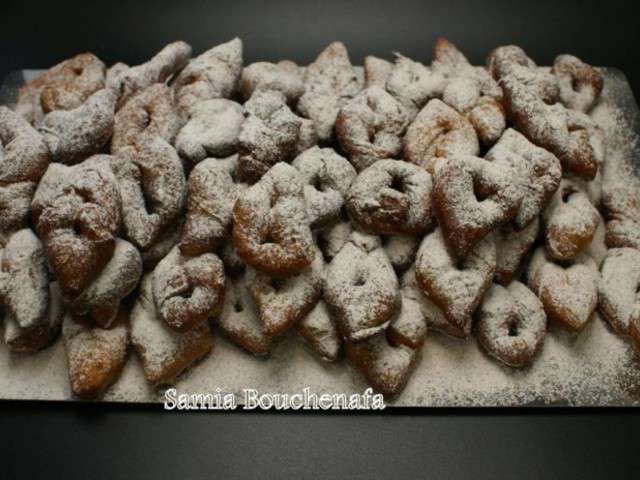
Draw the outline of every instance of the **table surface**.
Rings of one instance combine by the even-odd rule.
[[[377,414],[203,413],[165,414],[156,406],[113,406],[43,402],[0,402],[0,478],[88,478],[160,478],[166,477],[197,478],[219,471],[224,478],[271,477],[320,477],[375,478],[396,477],[473,478],[621,478],[639,472],[640,460],[637,449],[640,413],[637,409],[435,410],[400,409]],[[539,64],[549,64],[557,53],[570,52],[593,64],[615,66],[625,72],[637,97],[640,92],[640,63],[634,48],[640,39],[632,2],[559,1],[513,2],[502,0],[371,2],[329,0],[315,3],[295,1],[249,2],[231,1],[77,2],[3,2],[0,14],[0,78],[12,70],[49,65],[83,50],[92,51],[109,63],[119,60],[134,63],[142,61],[169,40],[184,38],[199,51],[237,35],[244,39],[246,62],[287,57],[302,63],[309,62],[324,45],[337,38],[346,43],[356,64],[368,53],[385,56],[393,49],[427,62],[436,36],[445,35],[458,44],[474,63],[480,63],[491,48],[504,43],[519,43]]]

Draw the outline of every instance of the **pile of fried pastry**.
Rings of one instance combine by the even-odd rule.
[[[490,356],[510,367],[524,367],[536,359],[551,321],[578,335],[598,308],[617,334],[633,337],[640,347],[640,310],[636,295],[640,274],[640,191],[620,184],[603,189],[602,173],[606,155],[604,132],[589,116],[603,89],[602,72],[571,55],[558,55],[550,69],[538,67],[519,46],[503,46],[491,51],[484,66],[473,66],[449,40],[438,39],[429,66],[396,53],[392,61],[368,55],[362,67],[353,66],[343,43],[333,42],[306,68],[289,61],[243,64],[243,43],[238,38],[194,56],[186,42],[170,43],[147,62],[133,67],[120,63],[108,67],[92,53],[80,54],[47,70],[21,87],[15,106],[0,106],[0,301],[6,346],[13,352],[30,355],[52,344],[60,333],[66,350],[72,394],[80,398],[99,398],[118,378],[132,346],[150,385],[165,387],[214,349],[218,332],[251,355],[269,355],[283,335],[295,332],[318,358],[331,363],[346,358],[375,390],[390,396],[402,390],[418,360],[428,329],[463,339],[473,336]]]

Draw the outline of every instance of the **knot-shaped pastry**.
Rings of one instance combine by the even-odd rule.
[[[241,179],[250,183],[257,181],[276,163],[287,161],[293,156],[296,150],[300,129],[301,121],[287,106],[285,97],[279,92],[273,91],[257,91],[245,105],[246,118],[241,127],[238,140],[239,163],[238,172]]]
[[[173,147],[158,136],[140,136],[125,157],[114,159],[112,163],[114,172],[117,177],[122,197],[122,209],[124,237],[143,250],[150,247],[181,213],[185,203],[186,193],[186,182],[181,161]]]
[[[305,70],[305,93],[300,97],[297,107],[301,115],[312,120],[319,140],[324,143],[330,142],[333,136],[334,125],[340,109],[347,101],[358,93],[360,88],[356,72],[350,61],[346,47],[340,42],[334,42],[321,52],[313,63],[307,66]]]
[[[606,229],[606,243],[609,248],[627,247],[640,249],[640,181],[636,180],[633,172],[628,172],[627,182],[608,182],[604,184],[603,189],[602,201],[605,219],[607,220]]]
[[[521,230],[538,217],[559,187],[562,174],[561,166],[558,160],[553,154],[542,148],[536,146],[527,140],[525,136],[512,129],[508,129],[485,156],[487,160],[510,167],[514,171],[513,179],[522,193],[522,199],[517,213],[513,221],[515,228]]]
[[[40,179],[45,172],[49,163],[49,159],[47,147],[39,133],[24,119],[4,106],[0,106],[0,231],[8,232],[18,229],[26,224],[28,218],[30,202]]]
[[[528,225],[521,230],[516,229],[512,223],[502,226],[494,231],[494,236],[496,244],[496,249],[499,254],[497,257],[497,262],[495,274],[495,281],[505,286],[511,282],[522,263],[522,261],[529,251],[537,238],[540,231],[540,220],[536,216]]]
[[[177,104],[181,114],[184,118],[188,118],[192,108],[202,101],[218,98],[230,98],[236,90],[242,69],[243,59],[243,45],[241,39],[235,38],[230,41],[213,47],[190,61],[175,79],[174,86]]]
[[[598,292],[598,308],[614,330],[621,335],[628,335],[630,331],[630,325],[640,317],[640,299],[638,295],[638,288],[640,284],[640,251],[630,248],[613,248],[608,251],[602,266]]]
[[[544,215],[546,227],[545,243],[550,256],[556,260],[565,261],[574,259],[578,254],[586,249],[591,243],[600,220],[599,212],[591,203],[587,195],[576,183],[564,178]]]
[[[45,83],[40,95],[40,101],[44,114],[57,110],[72,110],[82,105],[87,98],[105,86],[105,65],[94,55],[90,53],[83,53],[67,60],[55,67],[56,71]]]
[[[328,265],[324,285],[324,299],[337,323],[343,338],[355,342],[368,338],[385,329],[400,307],[401,302],[397,277],[377,237],[354,232],[350,239]]]
[[[243,107],[239,104],[230,100],[222,99],[213,99],[200,102],[191,108],[189,119],[176,138],[176,148],[179,154],[194,164],[199,162],[208,157],[224,157],[234,154],[237,149],[241,126],[244,121]]]
[[[473,127],[466,118],[440,100],[434,98],[420,111],[408,128],[403,140],[404,146],[404,158],[408,161],[424,168],[431,173],[435,171],[437,163],[445,158],[461,155],[478,155],[480,151],[478,139]]]
[[[72,300],[71,309],[76,316],[86,316],[86,321],[91,321],[101,328],[110,328],[117,316],[122,300],[130,294],[137,286],[141,277],[143,268],[141,255],[133,245],[121,239],[116,239],[113,255],[99,275],[80,295]]]
[[[356,342],[347,341],[344,346],[347,359],[362,372],[369,384],[377,391],[388,396],[398,394],[404,387],[409,378],[424,343],[427,331],[423,315],[418,306],[410,300],[403,297],[402,304],[398,316],[393,319],[386,330],[364,340]]]
[[[274,344],[273,337],[266,333],[264,324],[261,320],[256,307],[247,288],[246,274],[235,277],[228,277],[225,289],[225,297],[222,312],[214,321],[223,334],[234,343],[253,355],[260,356],[269,354]]]
[[[22,331],[22,335],[26,332],[39,332],[36,336],[45,336],[45,341],[50,338],[50,327],[48,313],[50,294],[48,273],[44,249],[41,242],[30,229],[23,229],[11,235],[4,249],[0,249],[0,306],[4,305],[7,316],[11,321],[6,323],[5,328],[17,328]],[[10,327],[8,323],[15,323],[15,326]],[[38,345],[39,349],[45,345]]]
[[[111,139],[111,153],[115,155],[127,155],[127,148],[132,148],[138,138],[144,135],[160,137],[168,143],[172,144],[180,127],[180,120],[174,108],[172,90],[164,84],[157,83],[140,92],[130,99],[125,106],[116,113],[114,122],[113,135]]]
[[[180,241],[180,249],[183,254],[193,256],[216,250],[229,236],[231,229],[235,202],[240,193],[247,188],[246,184],[236,182],[237,155],[224,159],[209,158],[201,162],[191,171],[188,181],[187,207],[186,218]]]
[[[409,120],[413,120],[418,113],[432,98],[441,96],[443,90],[446,82],[443,76],[420,63],[396,53],[393,67],[386,81],[386,89],[390,93],[405,107],[405,112]]]
[[[560,100],[567,108],[584,112],[589,112],[599,98],[603,88],[603,78],[601,73],[593,67],[585,63],[577,57],[565,54],[557,56],[554,61],[551,71],[558,79],[559,93]]]
[[[389,158],[397,158],[402,150],[402,137],[409,122],[401,104],[381,87],[371,87],[362,91],[342,107],[337,117],[335,127],[336,134],[342,148],[358,171],[365,169],[378,160]]]
[[[221,311],[224,298],[225,284],[224,268],[221,260],[214,253],[208,253],[195,257],[184,257],[176,246],[166,257],[158,263],[153,273],[153,292],[159,316],[164,320],[171,329],[180,332],[185,332],[210,318],[217,316]]]
[[[433,219],[431,200],[432,181],[429,173],[419,167],[406,162],[394,160],[380,160],[361,172],[352,185],[347,196],[346,206],[351,219],[363,231],[374,234],[410,234],[417,235],[426,231]]]
[[[111,136],[113,131],[116,96],[111,89],[102,89],[93,94],[81,105],[71,110],[58,110],[48,113],[44,118],[39,128],[49,149],[52,161],[70,164],[77,163],[96,153],[100,152]]]
[[[515,182],[515,174],[507,165],[500,165],[472,156],[460,156],[444,162],[434,176],[433,201],[437,217],[444,236],[458,258],[464,258],[477,243],[495,228],[508,222],[517,214],[522,197],[522,191]]]
[[[164,83],[186,66],[191,56],[192,50],[190,45],[183,41],[176,41],[165,46],[153,57],[145,63],[132,67],[118,67],[118,73],[108,82],[109,86],[119,93],[117,104],[117,110],[125,105],[128,100],[136,94],[157,83]]]
[[[204,321],[197,323],[189,330],[185,332],[179,332],[169,327],[157,310],[153,292],[154,274],[148,274],[142,280],[139,296],[132,310],[130,317],[130,329],[131,341],[142,365],[147,382],[153,386],[170,384],[182,373],[207,354],[213,348],[213,336],[208,322]]]
[[[72,393],[76,396],[83,399],[93,399],[100,396],[118,379],[126,361],[129,348],[128,320],[126,311],[121,310],[110,328],[106,329],[94,326],[83,317],[75,317],[70,313],[65,315],[62,328],[62,332],[68,363],[70,384]]]
[[[491,285],[496,267],[496,247],[492,236],[485,237],[477,244],[462,261],[458,261],[448,250],[441,227],[425,237],[418,250],[415,264],[416,280],[428,298],[443,311],[449,324],[447,333],[460,337],[467,337],[471,330],[472,316],[481,301],[484,294]]]
[[[301,180],[304,186],[304,193],[308,218],[313,228],[323,227],[339,217],[347,193],[357,175],[356,171],[352,165],[343,157],[330,148],[311,147],[293,160],[292,165],[299,171]]]
[[[546,333],[546,316],[542,304],[533,292],[520,282],[515,281],[505,287],[495,284],[488,290],[478,311],[475,332],[479,342],[489,354],[506,365],[513,367],[522,367],[530,363],[542,344]]]
[[[311,311],[322,295],[322,285],[324,265],[321,253],[317,251],[311,265],[299,274],[285,279],[274,278],[251,269],[247,273],[247,288],[257,308],[260,320],[264,327],[264,332],[269,336],[274,337],[282,334],[294,326],[306,315]]]
[[[492,77],[486,68],[472,66],[464,55],[450,42],[443,38],[439,38],[434,46],[432,69],[444,76],[446,80],[446,85],[442,93],[442,100],[462,114],[467,116],[476,131],[481,142],[485,145],[493,145],[500,137],[506,126],[506,114],[501,104],[502,96],[502,90],[498,84]]]
[[[69,299],[73,299],[86,289],[99,274],[113,255],[116,234],[120,225],[121,202],[118,187],[109,165],[113,157],[105,156],[95,156],[74,168],[67,182],[62,189],[62,193],[48,203],[38,218],[37,231],[44,244],[48,260],[57,277],[64,296]]]
[[[385,89],[387,81],[393,68],[393,64],[386,60],[373,56],[369,55],[365,57],[363,66],[364,70],[365,83],[364,88],[369,88],[375,86]]]
[[[294,104],[304,92],[305,88],[302,76],[295,64],[290,65],[286,62],[281,62],[276,64],[267,62],[256,62],[245,67],[242,71],[239,86],[240,92],[245,100],[249,99],[256,90],[273,90],[281,92],[285,97],[289,104]]]
[[[598,302],[598,271],[597,266],[592,258],[583,254],[579,255],[573,262],[562,265],[556,264],[548,258],[544,248],[540,247],[535,252],[530,262],[527,274],[527,284],[538,296],[541,300],[548,318],[572,332],[581,332],[591,318]]]
[[[233,241],[239,255],[249,265],[269,275],[282,277],[290,276],[300,272],[310,265],[314,257],[314,246],[300,176],[295,168],[285,163],[278,163],[265,174],[260,181],[243,192],[237,199],[234,209]]]

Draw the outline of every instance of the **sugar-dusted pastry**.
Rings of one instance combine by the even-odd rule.
[[[73,168],[60,194],[47,203],[37,221],[36,230],[43,242],[48,260],[59,282],[64,296],[69,299],[75,298],[90,285],[110,260],[114,252],[116,235],[120,226],[121,201],[118,186],[110,167],[113,157],[98,154]]]
[[[139,136],[128,156],[116,158],[111,165],[117,178],[122,199],[123,236],[142,250],[149,248],[182,212],[186,198],[186,181],[181,161],[173,147],[159,136],[145,136]]]
[[[474,247],[462,261],[458,261],[448,250],[441,227],[424,237],[417,254],[415,268],[417,282],[429,299],[443,311],[450,326],[447,333],[464,338],[470,334],[473,314],[481,302],[484,294],[490,286],[496,269],[496,252],[495,241],[491,235],[485,237],[478,243]]]
[[[294,326],[311,311],[322,295],[322,288],[324,265],[322,254],[318,250],[311,265],[300,273],[294,276],[284,279],[273,278],[249,268],[246,277],[246,286],[257,308],[260,320],[264,326],[264,330],[267,335],[272,337],[282,334]]]
[[[138,138],[143,135],[158,136],[168,143],[172,144],[180,127],[180,121],[173,102],[173,93],[169,87],[161,83],[157,83],[138,93],[127,102],[125,106],[116,113],[114,122],[113,135],[111,139],[111,153],[115,155],[127,155],[127,149],[135,149],[135,144]]]
[[[601,278],[598,284],[598,308],[617,334],[624,335],[629,335],[630,325],[636,317],[640,318],[640,299],[638,295],[638,287],[640,283],[640,251],[630,248],[613,248],[608,251],[603,263],[601,271]]]
[[[48,343],[49,334],[55,334],[55,326],[50,330],[51,324],[48,312],[50,302],[49,281],[44,249],[41,242],[30,229],[22,229],[10,236],[4,249],[0,249],[0,306],[4,305],[6,321],[6,330],[5,335],[11,339],[21,336],[29,332],[33,335],[34,342],[42,346]],[[15,344],[16,350],[29,350],[28,345],[20,349],[19,340]],[[41,343],[36,337],[43,337]]]
[[[559,187],[562,174],[561,166],[558,159],[551,153],[544,149],[536,146],[523,135],[512,128],[506,130],[499,140],[489,151],[485,156],[485,159],[511,168],[514,173],[512,178],[522,193],[522,199],[517,213],[513,221],[515,229],[521,230],[539,216]]]
[[[354,229],[348,219],[344,218],[333,222],[323,229],[317,232],[315,240],[326,262],[328,263],[334,258],[349,239]]]
[[[123,309],[118,314],[116,319],[108,329],[101,328],[81,317],[75,317],[69,313],[65,315],[62,328],[62,332],[67,356],[71,389],[73,395],[82,399],[94,399],[103,394],[119,377],[127,358],[129,339],[127,312]]]
[[[478,155],[480,150],[477,134],[468,120],[456,111],[438,99],[433,99],[420,111],[409,126],[403,140],[404,146],[403,158],[408,161],[424,168],[431,173],[435,172],[437,164],[443,159],[459,155]]]
[[[408,116],[409,120],[413,120],[416,115],[422,110],[429,100],[441,96],[446,83],[443,75],[424,65],[400,54],[396,54],[394,63],[390,73],[386,81],[386,89],[390,93],[405,107],[405,111]]]
[[[606,220],[606,243],[609,248],[627,247],[640,249],[640,189],[640,182],[635,178],[633,173],[629,171],[625,182],[606,182],[603,186],[602,204],[604,216]]]
[[[342,148],[355,168],[360,171],[370,166],[378,160],[398,157],[402,150],[402,139],[409,122],[401,103],[381,87],[371,87],[362,91],[350,100],[341,108],[336,120],[335,127],[336,136]]]
[[[548,318],[572,332],[580,332],[591,319],[598,302],[598,269],[593,259],[585,254],[578,255],[572,263],[562,265],[557,264],[548,258],[544,248],[540,247],[535,252],[528,267],[527,280],[528,286],[536,293],[542,302]]]
[[[304,186],[304,193],[308,216],[312,227],[316,228],[325,226],[332,221],[338,218],[344,203],[344,199],[357,174],[352,165],[343,157],[330,148],[320,148],[316,146],[305,151],[295,158],[292,164],[299,171],[301,180]]]
[[[202,101],[218,98],[230,98],[237,88],[242,69],[243,46],[241,39],[235,38],[230,41],[216,46],[206,51],[197,57],[193,58],[175,79],[174,86],[177,103],[181,114],[184,118],[188,118],[192,108]]]
[[[473,248],[480,241],[498,226],[505,224],[514,218],[518,211],[523,195],[522,190],[515,179],[516,173],[506,165],[500,165],[477,157],[459,156],[444,163],[434,176],[433,195],[433,203],[436,215],[446,241],[458,258],[464,258]]]
[[[350,341],[356,342],[372,336],[384,330],[399,309],[401,304],[398,281],[392,266],[382,248],[378,237],[354,231],[349,240],[342,248],[327,267],[324,284],[324,299],[344,338]]]
[[[585,192],[581,190],[577,184],[564,178],[561,184],[551,201],[544,215],[546,231],[545,236],[545,242],[549,255],[556,260],[565,261],[574,259],[578,254],[586,249],[591,243],[601,218],[598,211],[591,203]]]
[[[49,165],[41,178],[33,195],[30,207],[32,223],[37,226],[41,212],[58,197],[63,194],[64,189],[72,175],[74,167],[52,162]],[[83,164],[79,164],[77,168],[83,168]]]
[[[350,61],[346,47],[340,42],[333,42],[322,52],[318,56],[314,62],[306,67],[304,79],[305,83],[305,93],[300,97],[297,107],[301,115],[313,121],[319,141],[323,143],[329,142],[333,137],[334,125],[340,109],[348,100],[357,94],[360,88],[356,72]]]
[[[100,152],[113,133],[114,115],[116,96],[111,89],[102,89],[93,94],[83,103],[74,109],[52,111],[46,115],[38,129],[42,134],[53,161],[69,164],[74,164]]]
[[[477,319],[475,330],[480,345],[492,356],[508,366],[515,367],[522,367],[530,363],[543,342],[546,332],[546,316],[542,304],[533,292],[522,283],[515,281],[506,286],[493,284],[486,294],[477,314]]]
[[[508,285],[516,275],[517,271],[521,267],[523,260],[530,250],[538,236],[540,231],[540,222],[537,216],[523,230],[517,230],[513,224],[508,224],[499,228],[494,231],[494,238],[496,243],[497,259],[495,274],[495,281],[504,286]]]
[[[172,77],[183,69],[187,64],[191,56],[192,50],[190,45],[183,41],[177,41],[169,44],[164,47],[154,56],[146,62],[136,66],[128,68],[120,68],[119,74],[110,82],[113,89],[119,93],[117,104],[118,109],[125,105],[128,100],[137,93],[146,89],[156,83],[165,83]]]
[[[159,261],[163,259],[180,241],[184,223],[183,219],[178,219],[170,225],[155,241],[152,245],[140,252],[142,257],[144,270],[149,271],[153,270]]]
[[[156,386],[170,384],[182,373],[204,357],[213,348],[213,339],[211,330],[208,322],[200,322],[191,329],[185,332],[178,332],[170,328],[157,311],[153,293],[153,274],[143,277],[140,294],[130,316],[130,333],[133,346],[142,364],[145,376],[149,384]]]
[[[224,157],[236,153],[241,126],[244,121],[243,106],[233,101],[225,99],[212,99],[200,102],[191,108],[189,119],[180,131],[176,139],[176,148],[181,157],[186,159],[195,164],[209,157]]]
[[[221,310],[224,298],[225,280],[223,263],[214,253],[207,253],[194,257],[183,256],[178,248],[174,247],[164,259],[159,262],[153,273],[153,293],[157,309],[157,314],[171,329],[181,332],[191,330],[208,319],[217,316]]]
[[[243,274],[231,277],[227,277],[224,303],[220,315],[215,318],[214,322],[226,337],[234,343],[253,355],[260,356],[269,354],[274,344],[273,337],[267,334],[256,307],[247,288],[246,276]]]
[[[34,353],[48,346],[54,342],[60,332],[64,314],[63,299],[57,282],[49,282],[49,290],[46,320],[34,327],[30,328],[22,328],[16,320],[14,316],[9,309],[5,309],[4,316],[4,340],[9,350],[18,353]],[[0,256],[3,254],[0,250]],[[0,306],[2,301],[0,298]]]
[[[602,75],[598,70],[572,55],[565,55],[556,56],[551,71],[558,79],[560,101],[568,108],[584,112],[590,111],[599,98],[603,88],[603,79]]]
[[[385,88],[388,79],[393,68],[393,64],[391,62],[375,56],[369,55],[364,58],[364,69],[365,83],[364,87],[367,88],[375,86]]]
[[[86,321],[93,322],[100,327],[109,328],[117,316],[122,300],[130,294],[138,284],[143,270],[142,258],[138,250],[130,243],[121,239],[116,239],[113,255],[99,275],[80,295],[71,301],[71,310],[75,316],[86,316]]]
[[[410,267],[414,262],[417,250],[421,239],[413,235],[408,235],[401,234],[397,235],[385,235],[381,237],[382,246],[396,272],[402,273]]]
[[[361,172],[353,183],[347,195],[346,204],[347,210],[352,221],[358,228],[372,234],[410,234],[417,235],[426,231],[433,221],[433,211],[431,203],[432,180],[430,174],[423,169],[410,163],[396,160],[380,160]]]
[[[238,168],[239,177],[246,182],[253,183],[260,179],[272,166],[279,162],[286,162],[295,154],[301,125],[301,120],[290,110],[282,93],[275,91],[258,91],[245,105],[246,119],[241,125],[238,140],[239,163]]]
[[[260,181],[246,190],[238,197],[234,209],[233,241],[239,255],[247,264],[269,275],[285,277],[299,273],[312,263],[314,256],[314,248],[309,219],[307,215],[302,183],[298,171],[293,167],[285,163],[278,163],[265,174]]]
[[[237,160],[237,154],[224,159],[209,158],[196,165],[189,175],[188,183],[186,220],[182,232],[180,243],[180,251],[186,255],[197,255],[216,250],[230,235],[233,217],[233,209],[237,197],[248,186],[238,181],[236,176]]]
[[[335,362],[339,357],[343,342],[338,329],[328,309],[326,304],[323,300],[319,300],[311,311],[303,318],[298,323],[296,327],[297,331],[313,351],[319,355],[322,360],[329,362]]]
[[[403,301],[399,315],[391,322],[387,330],[361,341],[355,342],[345,341],[345,351],[347,359],[362,372],[369,384],[377,391],[385,395],[391,396],[399,393],[404,387],[415,365],[423,345],[427,332],[423,317],[418,307],[409,300],[406,306]]]
[[[245,67],[242,71],[239,86],[239,90],[245,100],[249,99],[256,90],[275,90],[281,92],[285,97],[289,104],[295,103],[304,92],[305,88],[302,76],[297,68],[292,68],[286,63],[255,62]]]
[[[45,172],[49,163],[49,156],[47,147],[41,135],[25,120],[20,116],[4,106],[0,106],[0,231],[9,231],[21,228],[26,225],[29,214],[29,206],[39,180]]]

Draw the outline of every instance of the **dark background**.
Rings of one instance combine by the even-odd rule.
[[[397,409],[380,414],[316,415],[262,413],[254,414],[165,414],[157,407],[25,402],[0,402],[0,478],[199,478],[205,476],[222,478],[259,477],[274,478],[380,478],[392,476],[414,478],[637,478],[640,467],[639,443],[640,413],[636,410],[580,410],[558,409],[524,410],[431,410]],[[325,1],[217,2],[167,0],[140,2],[17,2],[0,0],[0,77],[20,68],[44,68],[82,51],[92,51],[109,64],[119,60],[134,64],[144,61],[168,42],[182,38],[193,45],[195,54],[238,35],[245,43],[245,61],[290,59],[307,64],[330,40],[344,40],[354,63],[360,63],[367,53],[388,57],[393,50],[428,63],[435,38],[443,34],[458,45],[474,63],[481,63],[490,49],[504,43],[518,43],[540,64],[550,64],[557,53],[573,53],[591,64],[617,67],[626,73],[636,96],[640,93],[639,18],[631,2],[495,1]]]

